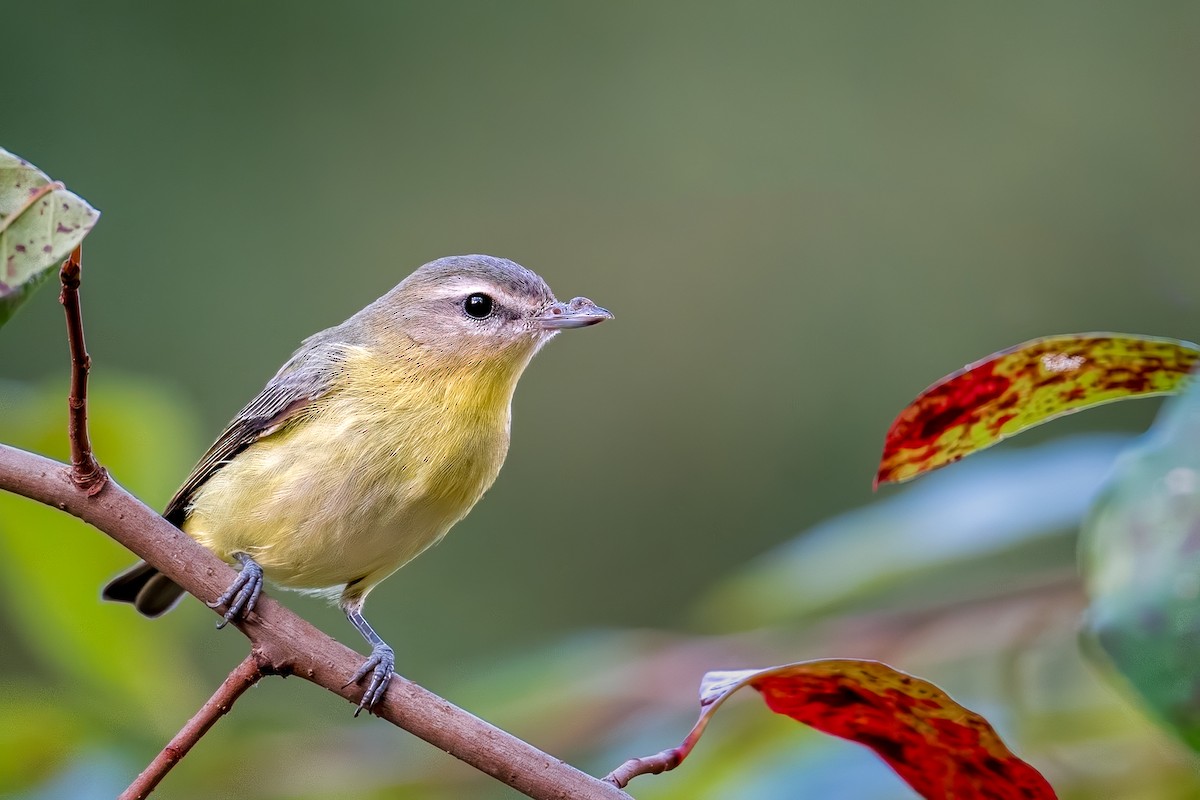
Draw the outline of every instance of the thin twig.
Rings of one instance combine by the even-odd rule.
[[[117,800],[145,800],[164,777],[191,749],[223,715],[229,712],[238,698],[258,682],[264,673],[253,653],[245,658],[226,678],[212,696],[183,727],[120,796]]]
[[[202,600],[214,600],[236,576],[234,570],[111,480],[95,497],[75,485],[63,463],[0,444],[0,488],[66,511],[93,525],[153,565],[188,592]],[[396,675],[372,712],[536,800],[631,800],[630,796],[610,784],[592,777]],[[263,670],[294,675],[317,684],[357,705],[362,687],[344,684],[362,662],[363,656],[339,643],[269,597],[263,596],[248,620],[237,625],[252,642]]]
[[[659,752],[653,756],[629,759],[603,779],[619,788],[624,788],[633,778],[647,774],[659,774],[676,768],[681,762],[684,755],[679,746]]]
[[[104,486],[108,477],[106,471],[95,458],[91,446],[87,422],[87,385],[90,360],[85,343],[79,289],[81,278],[82,245],[78,245],[63,264],[60,271],[61,289],[59,300],[64,307],[72,366],[70,384],[68,430],[71,452],[72,480],[90,496],[97,494]]]

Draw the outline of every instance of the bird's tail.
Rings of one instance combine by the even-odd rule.
[[[146,562],[140,562],[108,583],[102,591],[102,597],[107,600],[133,604],[137,611],[145,616],[152,618],[159,616],[174,607],[184,593],[179,586]]]

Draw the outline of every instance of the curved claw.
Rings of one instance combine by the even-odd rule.
[[[231,621],[244,618],[252,612],[262,591],[264,579],[262,567],[247,555],[239,553],[234,555],[242,566],[237,577],[223,594],[213,602],[205,604],[212,608],[217,608],[225,604],[227,608],[222,620],[215,625],[219,629],[224,627]]]
[[[394,652],[391,647],[385,644],[374,645],[371,654],[343,687],[358,683],[370,672],[371,678],[364,692],[354,716],[357,717],[364,709],[369,711],[384,695],[393,675],[395,663]]]

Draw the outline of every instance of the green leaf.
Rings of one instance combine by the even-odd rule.
[[[1082,565],[1090,599],[1085,640],[1090,655],[1101,655],[1120,672],[1151,710],[1194,750],[1200,751],[1200,661],[1195,657],[1200,643],[1200,382],[1192,380],[1187,391],[1167,404],[1141,445],[1124,454],[1083,529],[1081,541]]]
[[[4,324],[21,304],[51,273],[53,268],[79,244],[96,223],[100,213],[82,199],[26,161],[0,147],[0,325]]]
[[[871,613],[881,608],[896,612],[977,600],[1014,591],[1016,587],[1043,584],[1076,569],[1075,534],[1117,456],[1135,439],[1131,436],[1091,435],[1054,440],[1040,445],[994,451],[932,475],[861,508],[850,510],[804,531],[723,578],[703,599],[698,614],[706,625],[729,631],[779,624],[810,624],[830,613]]]
[[[200,699],[203,683],[181,654],[183,630],[178,625],[141,619],[123,607],[99,601],[99,589],[111,576],[137,559],[120,545],[68,514],[25,498],[0,491],[0,627],[35,663],[29,667],[81,718],[108,717],[115,705],[123,711],[107,723],[155,731],[178,722]],[[174,475],[183,474],[196,437],[185,403],[158,385],[107,374],[92,381],[93,440],[113,478],[154,503],[169,496]],[[0,387],[0,441],[62,459],[66,457],[66,386],[56,382],[36,388],[11,383]],[[0,684],[0,708],[10,703],[9,688]]]

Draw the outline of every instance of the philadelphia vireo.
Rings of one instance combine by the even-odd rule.
[[[372,646],[372,653],[349,681],[371,676],[359,707],[369,709],[384,693],[394,668],[394,653],[362,616],[364,600],[374,586],[437,541],[474,506],[495,479],[508,450],[511,400],[519,377],[534,354],[559,331],[599,323],[613,316],[584,297],[559,303],[541,277],[514,262],[483,255],[447,257],[422,266],[385,295],[339,325],[309,337],[264,388],[228,425],[169,503],[163,516],[223,559],[240,564],[240,575],[212,607],[227,606],[221,626],[252,611],[265,577],[281,587],[335,596],[350,621]],[[104,598],[131,603],[143,614],[154,618],[175,606],[183,590],[149,564],[140,563],[105,586]]]

